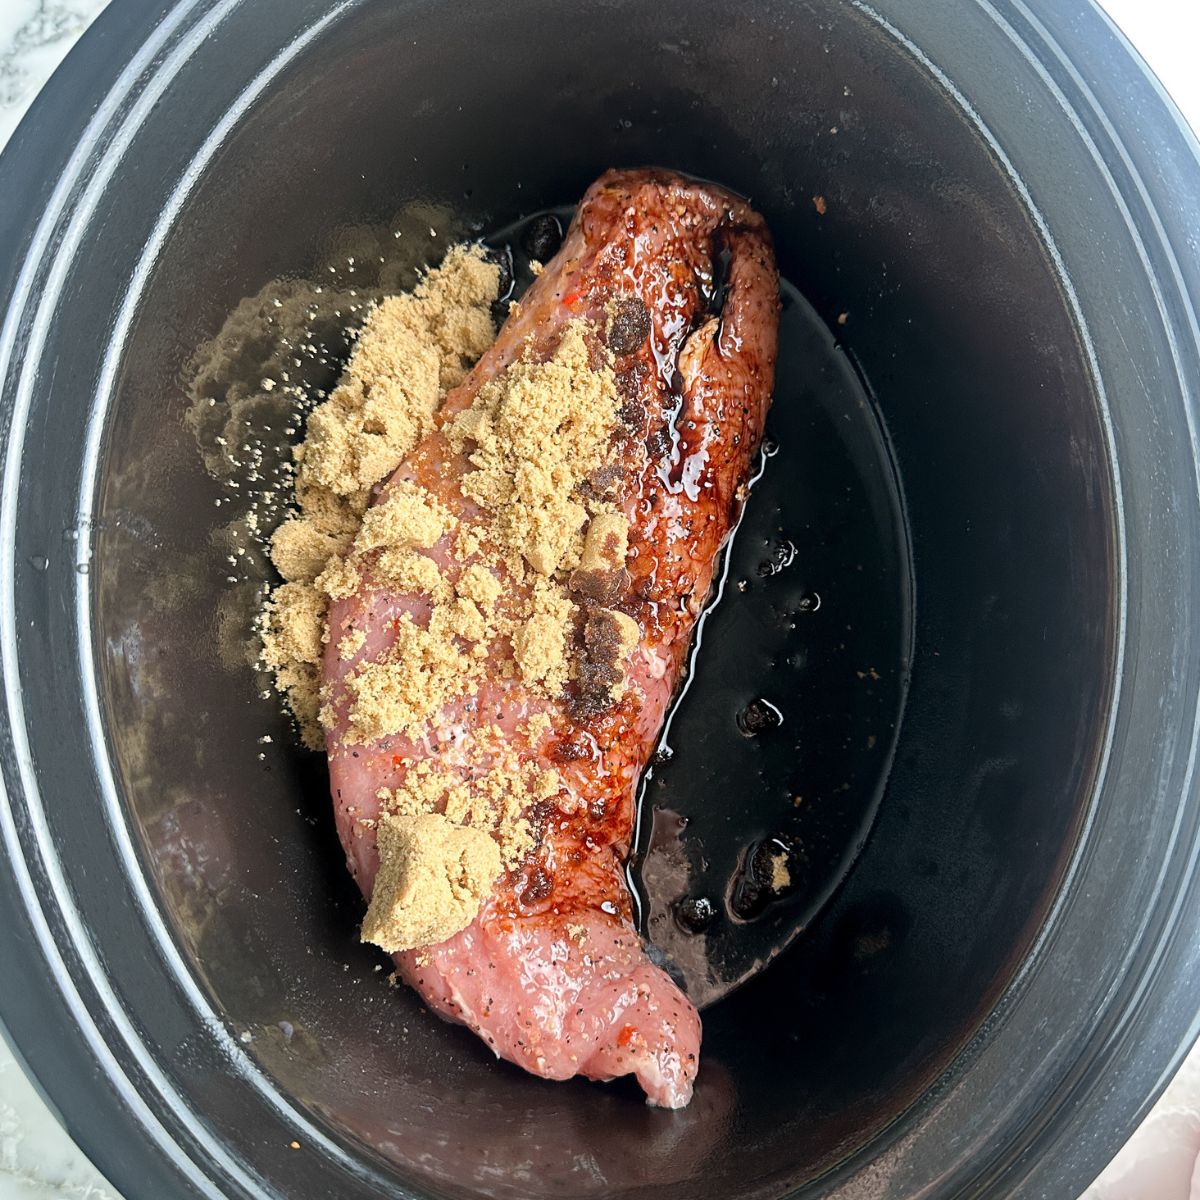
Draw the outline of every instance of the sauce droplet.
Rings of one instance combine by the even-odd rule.
[[[767,577],[777,575],[793,563],[797,554],[796,546],[789,539],[781,539],[772,547],[769,558],[759,564],[757,572],[760,577]]]
[[[530,258],[544,263],[549,261],[557,251],[563,239],[563,229],[557,217],[552,214],[544,214],[534,218],[525,230],[521,244]]]
[[[696,934],[704,931],[716,917],[717,911],[713,902],[706,897],[688,897],[678,902],[675,911],[677,922],[688,933]]]
[[[736,719],[739,730],[745,737],[754,737],[781,726],[783,722],[783,715],[779,708],[765,699],[759,698],[750,702],[738,715]]]

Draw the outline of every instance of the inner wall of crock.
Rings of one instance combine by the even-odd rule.
[[[834,4],[700,8],[680,3],[621,10],[533,3],[494,6],[365,4],[325,30],[251,108],[200,179],[165,244],[128,340],[105,453],[95,557],[98,653],[113,760],[165,911],[212,998],[279,1090],[417,1191],[446,1196],[628,1195],[773,1196],[819,1176],[891,1122],[963,1046],[1015,972],[1046,910],[1074,836],[1096,752],[1111,660],[1112,575],[1108,475],[1094,396],[1059,285],[1024,207],[984,142],[935,82],[867,18]],[[228,585],[230,492],[205,469],[196,408],[217,369],[253,388],[263,364],[286,368],[252,305],[223,366],[195,356],[241,302],[278,278],[319,275],[331,258],[409,220],[434,224],[444,236],[571,200],[606,166],[661,163],[715,179],[751,196],[773,228],[782,269],[833,327],[874,395],[892,440],[907,503],[916,585],[916,638],[907,713],[878,823],[847,883],[812,927],[765,974],[707,1012],[703,1067],[694,1105],[678,1115],[646,1110],[629,1087],[542,1083],[492,1059],[472,1037],[429,1016],[409,994],[388,987],[379,956],[356,942],[360,904],[336,844],[321,761],[292,749],[287,725],[246,662],[253,584]],[[181,1089],[203,1102],[204,1081],[189,1075],[186,1043],[175,1053]]]

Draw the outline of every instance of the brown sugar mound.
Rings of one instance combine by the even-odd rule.
[[[453,823],[443,815],[425,812],[414,814],[383,814],[377,828],[380,865],[362,930],[362,939],[393,953],[440,943],[470,925],[501,871],[500,849],[487,832]]]
[[[428,272],[411,293],[385,298],[367,318],[337,389],[309,415],[304,443],[296,447],[296,512],[278,527],[271,540],[271,560],[285,581],[269,596],[259,621],[263,665],[275,673],[276,688],[286,697],[307,746],[319,750],[325,744],[320,722],[319,669],[328,599],[354,593],[361,579],[347,557],[362,536],[393,545],[398,527],[409,531],[408,547],[429,545],[444,515],[398,492],[385,506],[368,510],[370,490],[392,472],[432,426],[433,416],[450,388],[457,385],[496,336],[490,309],[499,289],[499,267],[488,261],[481,246],[453,247],[440,266]],[[429,579],[429,569],[410,559],[389,563],[397,574]]]
[[[580,532],[589,514],[575,494],[580,484],[606,461],[616,427],[619,403],[614,373],[609,361],[593,370],[585,322],[569,323],[553,356],[544,363],[522,358],[500,377],[482,386],[471,408],[457,417],[451,437],[459,449],[471,442],[470,461],[474,469],[463,479],[463,492],[494,514],[500,543],[522,556],[538,574],[550,576],[559,568],[574,537]]]
[[[447,391],[462,381],[470,365],[486,350],[496,335],[489,310],[498,290],[499,268],[485,259],[479,247],[453,247],[440,267],[430,272],[411,293],[385,298],[368,318],[359,335],[356,349],[335,391],[309,417],[301,473],[312,482],[343,496],[361,492],[385,477],[432,427],[433,416]]]
[[[484,511],[458,552],[462,575],[453,595],[431,560],[416,555],[455,531],[459,521],[425,489],[407,480],[391,483],[384,499],[366,512],[343,569],[326,569],[316,584],[335,597],[358,587],[357,563],[374,554],[367,572],[375,582],[431,597],[435,603],[426,629],[404,621],[390,650],[378,661],[362,663],[349,678],[349,740],[365,744],[392,734],[413,735],[450,702],[473,694],[496,639],[507,639],[521,681],[539,696],[560,696],[572,672],[568,646],[576,609],[562,576],[590,553],[623,569],[628,529],[625,519],[582,497],[579,486],[609,460],[618,423],[618,394],[610,360],[594,365],[594,333],[584,321],[572,321],[549,358],[538,362],[527,354],[480,388],[471,405],[450,424],[450,445],[471,464],[461,481],[462,493]]]
[[[414,730],[422,726],[431,714],[470,687],[477,672],[472,660],[459,649],[451,632],[443,628],[436,614],[428,629],[417,626],[407,614],[399,619],[395,639],[385,659],[364,664],[346,680],[352,695],[348,740],[369,743],[396,732]]]

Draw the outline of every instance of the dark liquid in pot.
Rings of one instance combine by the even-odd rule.
[[[843,346],[795,287],[784,281],[776,389],[757,475],[740,525],[718,569],[718,587],[698,630],[690,668],[640,792],[639,818],[629,875],[642,926],[658,958],[700,1007],[711,1003],[762,968],[815,918],[848,874],[870,832],[887,778],[911,660],[912,581],[900,490],[881,419]],[[529,258],[549,259],[572,210],[532,215],[486,239],[511,270],[512,294],[519,296],[532,281]],[[843,330],[852,335],[852,312]]]

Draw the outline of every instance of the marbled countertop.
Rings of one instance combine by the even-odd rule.
[[[2,1041],[0,1041],[0,1200],[119,1200],[115,1189],[103,1179],[63,1131]],[[1083,1200],[1200,1200],[1200,1173],[1195,1166],[1200,1143],[1200,1049],[1194,1052],[1148,1120]],[[30,102],[77,38],[108,0],[0,0],[0,148],[8,139]],[[1129,33],[1196,126],[1200,129],[1200,78],[1193,70],[1194,49],[1200,29],[1196,0],[1105,0],[1105,6]]]
[[[5,144],[31,101],[78,37],[109,0],[0,0],[0,148]]]

